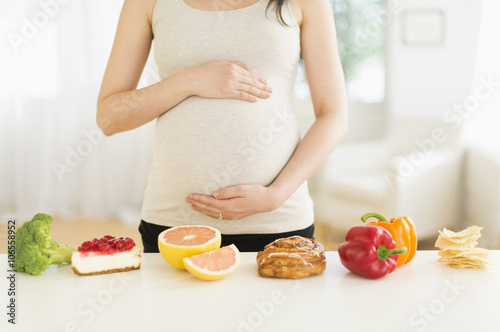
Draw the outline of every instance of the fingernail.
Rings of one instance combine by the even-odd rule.
[[[257,97],[251,97],[251,101],[254,102],[256,102],[258,100]]]
[[[272,88],[268,86],[266,89],[268,91],[271,93],[272,93]]]
[[[271,94],[268,92],[266,92],[264,93],[265,97],[270,97]]]
[[[219,197],[219,195],[220,195],[218,191],[213,194],[214,197]]]
[[[267,84],[267,80],[265,79],[264,78],[262,82],[265,84]]]

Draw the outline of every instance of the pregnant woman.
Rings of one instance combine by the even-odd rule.
[[[160,232],[172,226],[198,224],[218,228],[222,234],[222,245],[234,244],[242,251],[258,251],[277,238],[295,235],[313,237],[313,205],[307,189],[307,180],[324,161],[347,132],[347,110],[343,73],[338,55],[333,14],[328,0],[125,0],[112,50],[98,98],[97,123],[106,135],[132,130],[156,119],[153,156],[143,203],[140,231],[146,252],[157,252],[157,238]],[[302,140],[293,107],[295,78],[300,53],[304,61],[315,114],[315,121]],[[155,57],[161,81],[142,89],[136,88],[154,40]]]

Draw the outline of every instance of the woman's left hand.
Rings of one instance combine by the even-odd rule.
[[[278,200],[270,188],[259,185],[237,185],[239,186],[230,187],[218,190],[213,196],[198,194],[191,194],[186,198],[186,202],[191,204],[192,209],[200,212],[210,217],[218,219],[222,213],[223,219],[232,220],[238,220],[253,214],[271,211],[278,207],[276,204]]]

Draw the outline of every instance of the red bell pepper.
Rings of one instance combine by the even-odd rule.
[[[379,226],[372,226],[365,225],[352,227],[346,234],[346,242],[342,243],[338,250],[341,262],[347,269],[354,273],[367,278],[378,279],[395,270],[397,265],[398,254],[403,254],[407,252],[406,248],[402,248],[396,249],[396,245],[389,231]]]

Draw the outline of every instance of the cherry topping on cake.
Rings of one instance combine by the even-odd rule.
[[[115,248],[119,250],[122,250],[124,247],[123,241],[119,240],[117,240],[114,244]]]
[[[78,249],[78,251],[83,252],[92,252],[111,253],[119,251],[126,251],[131,249],[136,245],[133,239],[126,237],[115,238],[115,237],[110,235],[106,235],[100,239],[95,238],[91,241],[87,241],[82,244]]]
[[[110,251],[111,247],[108,243],[103,242],[103,243],[100,244],[98,248],[99,248],[100,251]]]
[[[128,250],[134,247],[135,245],[134,241],[130,238],[126,238],[124,242],[124,247],[127,251]]]
[[[87,241],[85,242],[80,246],[79,250],[82,251],[90,251],[92,247],[92,245],[91,241]]]

